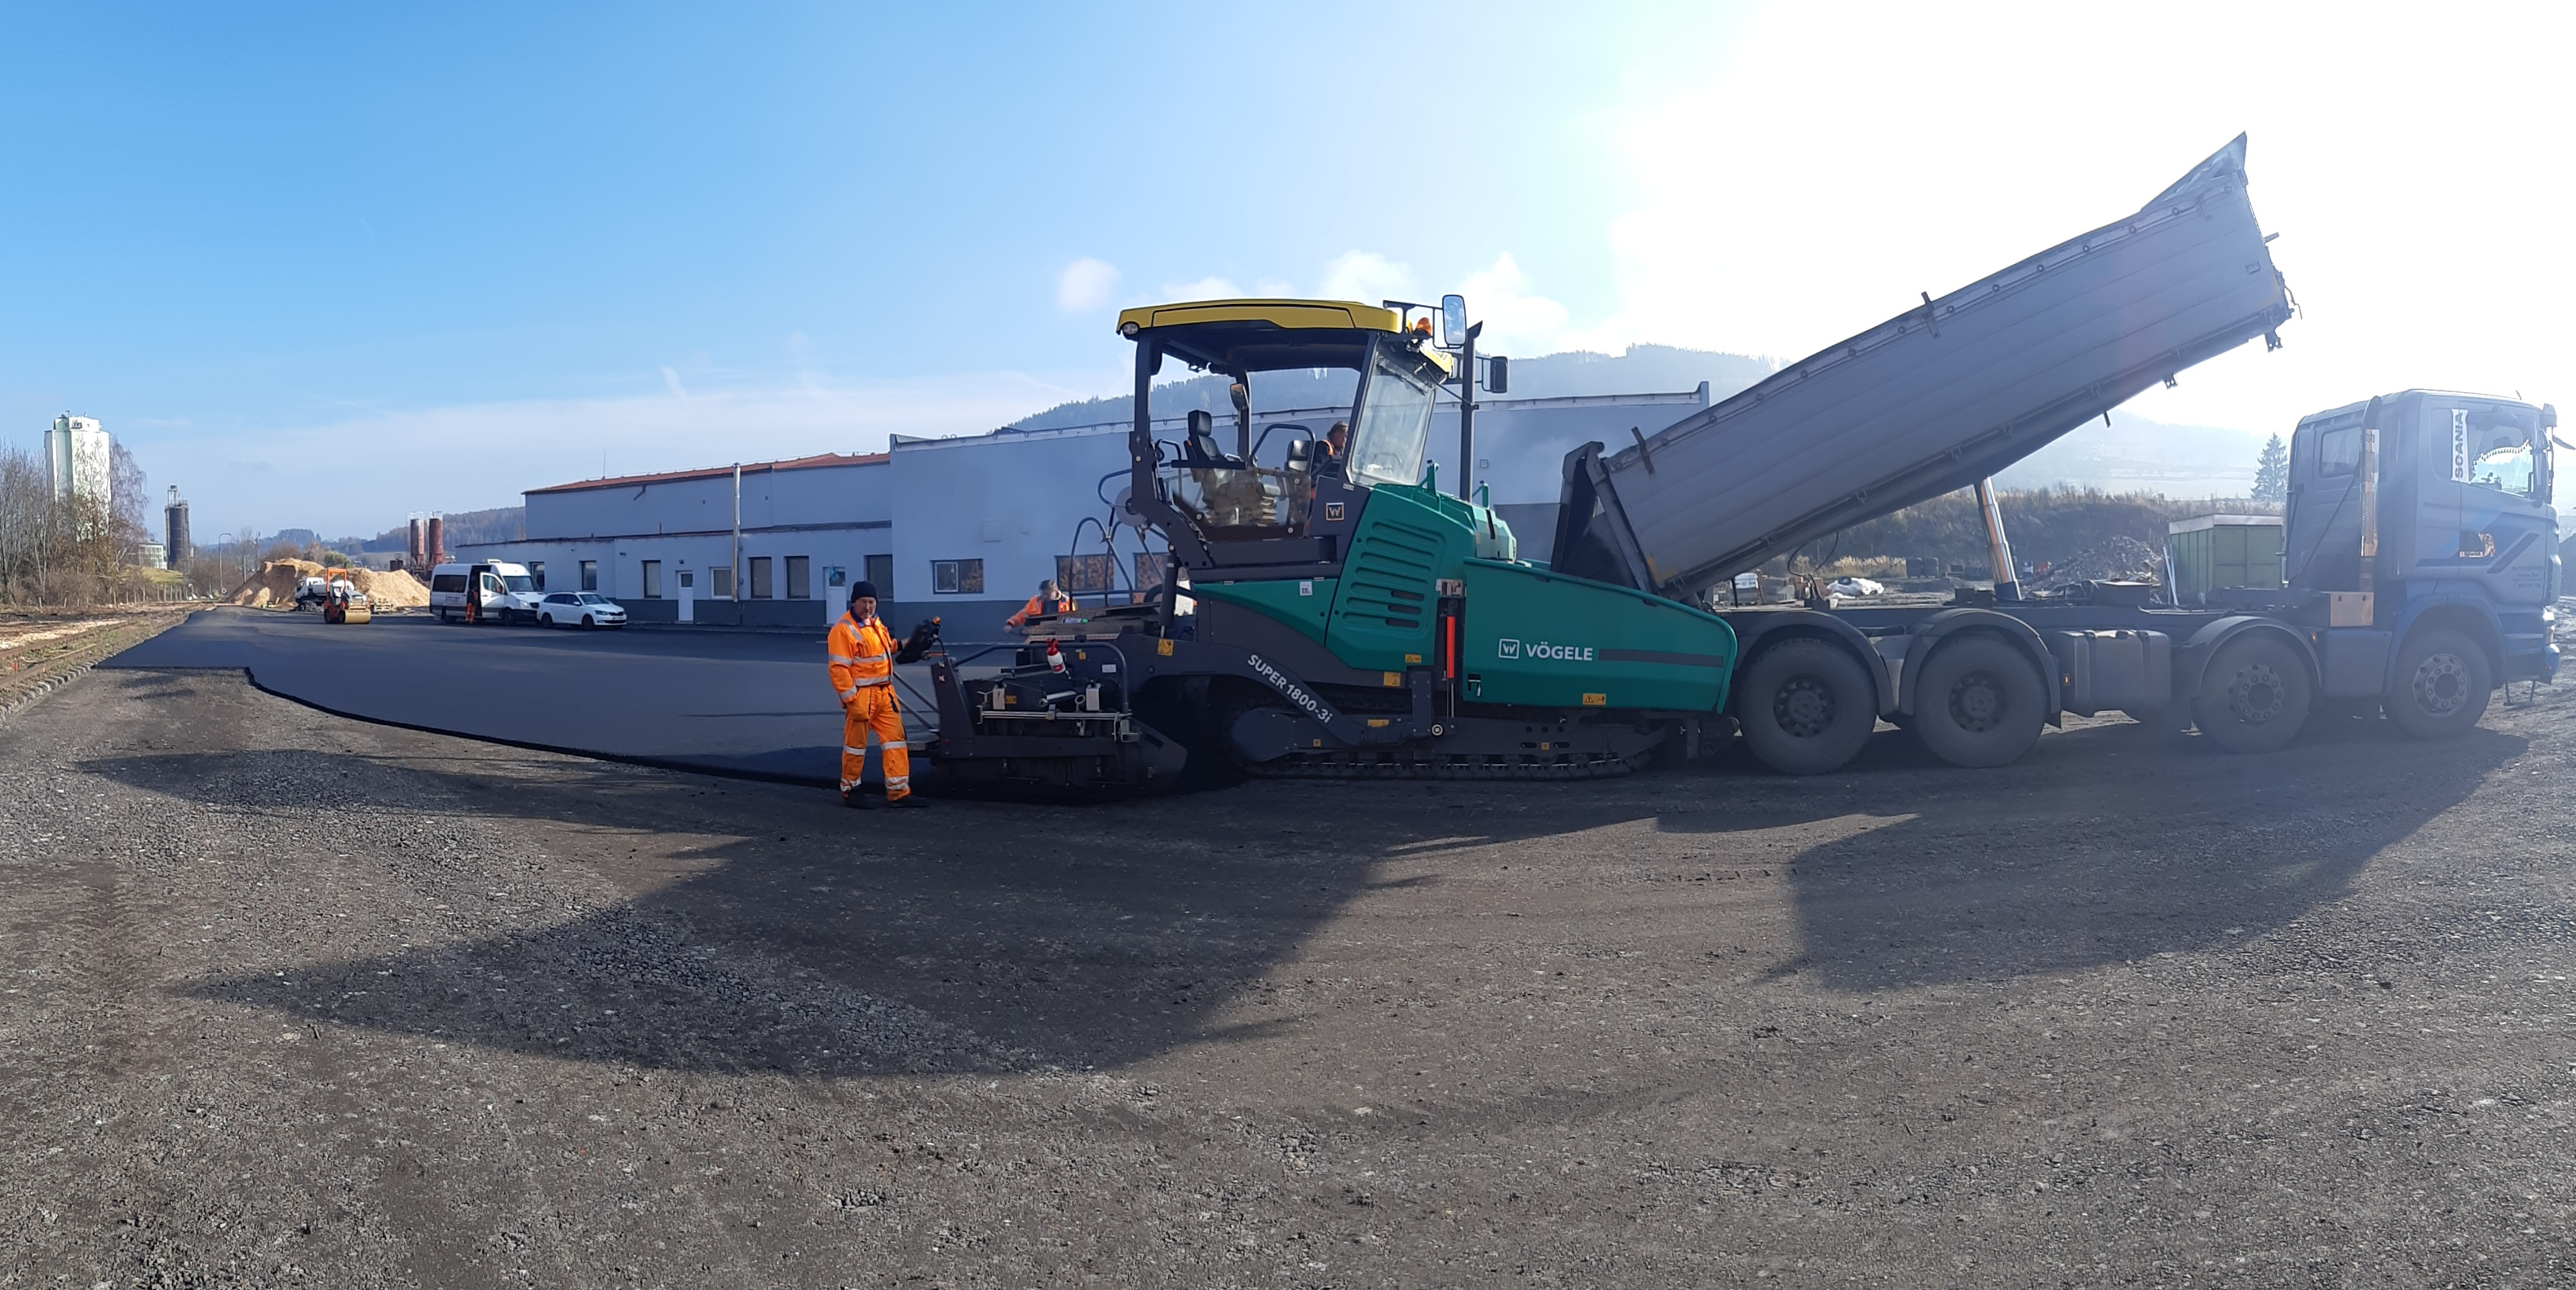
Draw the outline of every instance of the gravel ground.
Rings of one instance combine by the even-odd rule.
[[[2456,744],[2407,745],[2371,721],[2327,723],[2279,755],[2219,758],[2119,722],[2078,722],[2005,771],[1950,771],[1884,736],[1849,774],[1788,781],[1729,765],[1568,787],[1272,784],[1098,810],[953,804],[903,816],[841,812],[827,794],[538,754],[327,717],[215,672],[94,672],[18,716],[0,737],[0,1286],[1326,1286],[1694,1284],[2536,1286],[2572,1281],[2569,1114],[2576,1077],[2568,795],[2574,694],[2546,691]]]

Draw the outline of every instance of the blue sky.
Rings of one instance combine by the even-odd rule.
[[[1369,296],[1462,289],[1520,353],[1654,341],[1793,356],[2137,204],[2241,128],[2253,130],[2256,200],[2310,314],[2269,367],[2234,354],[2142,414],[2262,430],[2302,411],[2410,383],[2549,391],[2570,369],[2566,298],[2564,19],[2539,7],[2424,20],[2401,10],[2174,11],[2159,28],[2035,7],[1923,11],[1894,6],[1333,6],[870,10],[852,6],[11,6],[0,9],[0,50],[15,90],[0,121],[0,156],[18,191],[0,215],[0,420],[31,442],[56,411],[100,415],[153,476],[192,495],[202,530],[291,525],[371,533],[412,511],[510,504],[519,489],[579,477],[881,445],[887,433],[956,433],[1119,384],[1124,355],[1108,324],[1118,305],[1228,288]],[[364,496],[332,498],[298,486],[299,466],[326,454],[376,468]],[[2299,68],[2383,66],[2397,71],[2344,98]],[[2391,190],[2385,174],[2413,166],[2438,174]]]

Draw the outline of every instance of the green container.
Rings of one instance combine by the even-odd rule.
[[[2284,585],[2283,520],[2268,516],[2206,515],[2169,523],[2173,586],[2182,604],[2194,603],[2192,598],[2223,587],[2276,589]]]

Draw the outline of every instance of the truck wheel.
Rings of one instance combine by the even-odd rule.
[[[2485,653],[2467,635],[2451,629],[2433,629],[2412,634],[2399,652],[2392,691],[2385,701],[2388,718],[2406,734],[2419,739],[2457,738],[2476,726],[2488,706],[2494,685]]]
[[[1914,733],[1931,752],[1948,763],[1966,768],[2006,765],[2022,756],[2037,740],[2044,720],[2042,682],[2030,661],[2009,643],[1979,634],[1955,640],[1938,649],[1919,675],[1916,691]]]
[[[2194,721],[2202,732],[2226,751],[2242,753],[2269,752],[2285,746],[2300,732],[2310,709],[2312,688],[2304,660],[2290,644],[2268,633],[2243,636],[2221,648],[2211,660],[2192,705]]]
[[[1733,706],[1748,747],[1761,764],[1784,775],[1820,774],[1843,766],[1862,749],[1876,723],[1876,689],[1861,664],[1842,648],[1811,637],[1781,642],[1762,651],[1738,676]]]

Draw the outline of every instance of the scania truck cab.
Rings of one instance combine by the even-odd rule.
[[[2551,632],[2563,577],[2553,496],[2555,407],[2490,396],[2413,389],[2308,416],[2293,435],[2284,539],[2286,595],[2236,592],[2238,602],[2287,601],[2287,612],[2328,615],[2323,630],[2312,630],[2319,692],[2330,698],[2379,698],[2392,722],[2412,735],[2438,738],[2475,726],[2494,688],[2511,681],[2553,679],[2559,659]]]

